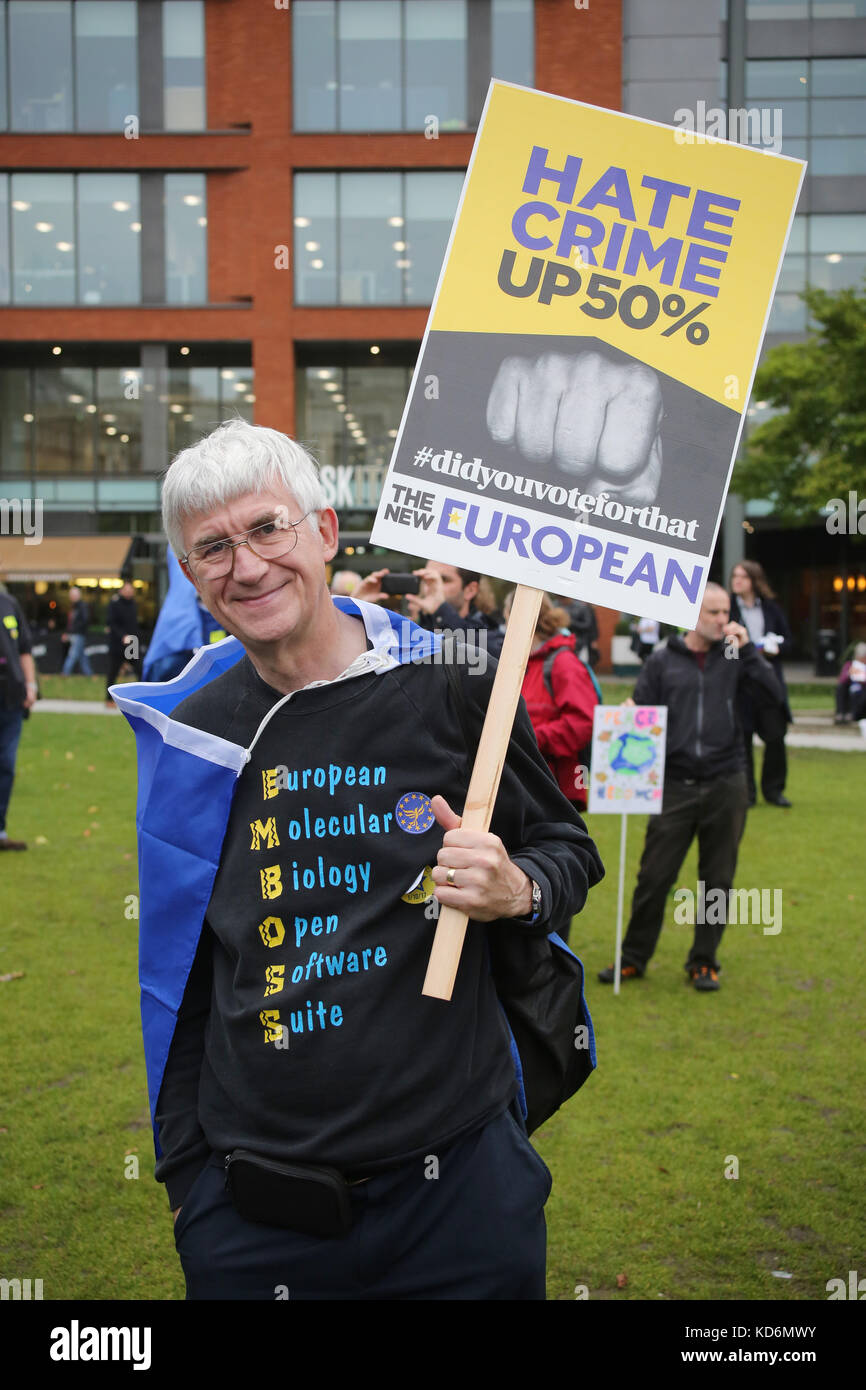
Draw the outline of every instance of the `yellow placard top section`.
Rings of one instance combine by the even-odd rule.
[[[499,82],[492,84],[430,324],[432,330],[597,337],[735,410],[743,410],[805,166],[803,162]]]

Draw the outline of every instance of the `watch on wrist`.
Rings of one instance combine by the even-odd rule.
[[[540,919],[542,908],[542,892],[540,887],[535,880],[530,880],[532,893],[531,904],[532,914],[530,918],[530,923],[534,923]]]

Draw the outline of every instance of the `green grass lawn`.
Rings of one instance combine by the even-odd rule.
[[[866,1266],[862,1209],[864,1052],[862,976],[864,769],[856,756],[791,750],[790,813],[762,806],[751,812],[741,854],[739,885],[783,889],[783,931],[766,937],[759,926],[730,927],[723,944],[723,990],[700,996],[682,984],[690,929],[668,923],[645,981],[626,984],[619,999],[593,977],[613,956],[619,825],[617,817],[592,818],[609,873],[572,929],[572,943],[585,961],[600,1067],[576,1098],[535,1136],[556,1180],[548,1208],[550,1298],[571,1299],[578,1283],[594,1298],[825,1298],[826,1280]],[[28,853],[4,855],[0,975],[23,971],[23,978],[0,983],[0,1242],[4,1277],[43,1278],[45,1298],[182,1298],[183,1288],[164,1191],[152,1178],[152,1151],[138,1013],[135,921],[126,917],[126,897],[136,893],[133,739],[123,719],[37,714],[24,727],[9,832],[30,841]],[[643,837],[643,818],[629,825],[628,898]],[[696,864],[691,856],[679,882],[695,886]],[[723,1177],[729,1154],[739,1161],[739,1179]]]

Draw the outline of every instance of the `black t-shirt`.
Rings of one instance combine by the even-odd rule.
[[[17,710],[23,703],[26,696],[26,682],[19,659],[21,654],[30,654],[32,645],[30,629],[18,604],[10,595],[0,593],[0,707]]]
[[[424,997],[421,993],[436,922],[418,882],[435,862],[444,834],[429,806],[438,791],[457,809],[465,799],[467,765],[462,731],[441,668],[408,665],[296,692],[268,723],[239,779],[207,916],[156,1109],[163,1157],[155,1170],[177,1206],[210,1149],[248,1148],[273,1158],[332,1165],[351,1175],[374,1171],[446,1143],[503,1111],[516,1091],[507,1030],[488,967],[485,924],[470,923],[451,1003]],[[543,888],[544,933],[570,919],[602,872],[596,849],[538,753],[525,709],[520,709],[518,768],[507,765],[492,827],[514,858]],[[280,698],[246,659],[177,708],[174,717],[248,746],[264,716]],[[486,704],[491,675],[463,681]],[[514,923],[499,922],[497,930],[529,930]]]

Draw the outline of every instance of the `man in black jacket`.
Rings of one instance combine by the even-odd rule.
[[[140,637],[134,587],[127,578],[122,585],[120,591],[111,598],[108,607],[106,630],[108,634],[109,646],[105,704],[112,708],[114,704],[110,697],[109,689],[115,682],[125,660],[140,677],[141,665],[139,649]]]
[[[21,851],[27,848],[26,842],[11,839],[6,832],[6,816],[14,780],[16,756],[24,719],[29,717],[29,711],[38,696],[30,630],[18,603],[8,594],[0,592],[0,851]]]
[[[245,647],[245,657],[174,709],[179,745],[203,731],[249,751],[235,790],[203,926],[158,1092],[155,1112],[160,1150],[156,1177],[166,1182],[189,1298],[271,1299],[544,1298],[544,1208],[551,1177],[514,1116],[515,1071],[486,951],[486,932],[544,935],[571,919],[603,872],[596,849],[539,755],[525,709],[520,710],[490,834],[463,830],[454,811],[466,789],[464,735],[441,668],[397,659],[380,635],[389,618],[368,604],[355,616],[333,604],[324,571],[338,547],[336,514],[326,506],[314,464],[300,447],[278,432],[232,420],[175,459],[163,487],[163,512],[168,538],[212,616]],[[421,995],[437,902],[464,907],[471,919],[451,1003]],[[252,1215],[241,1193],[224,1190],[225,1156],[249,1151],[267,1215]],[[486,701],[491,676],[465,682],[467,700]]]
[[[689,979],[700,992],[719,989],[717,951],[727,919],[726,908],[735,873],[739,843],[745,825],[748,797],[742,734],[737,714],[737,694],[745,687],[756,703],[778,707],[784,698],[773,671],[757,651],[745,628],[730,621],[729,595],[720,585],[708,583],[695,629],[682,638],[672,637],[647,659],[635,687],[633,703],[668,707],[663,812],[650,818],[630,918],[622,950],[621,979],[641,978],[655,949],[663,923],[666,900],[696,833],[699,847],[699,875],[707,900],[715,904],[722,900],[718,892],[711,898],[711,890],[723,890],[725,909],[712,913],[713,921],[699,920],[710,913],[697,912],[694,939],[686,964]],[[614,966],[598,973],[602,983],[614,982]]]

